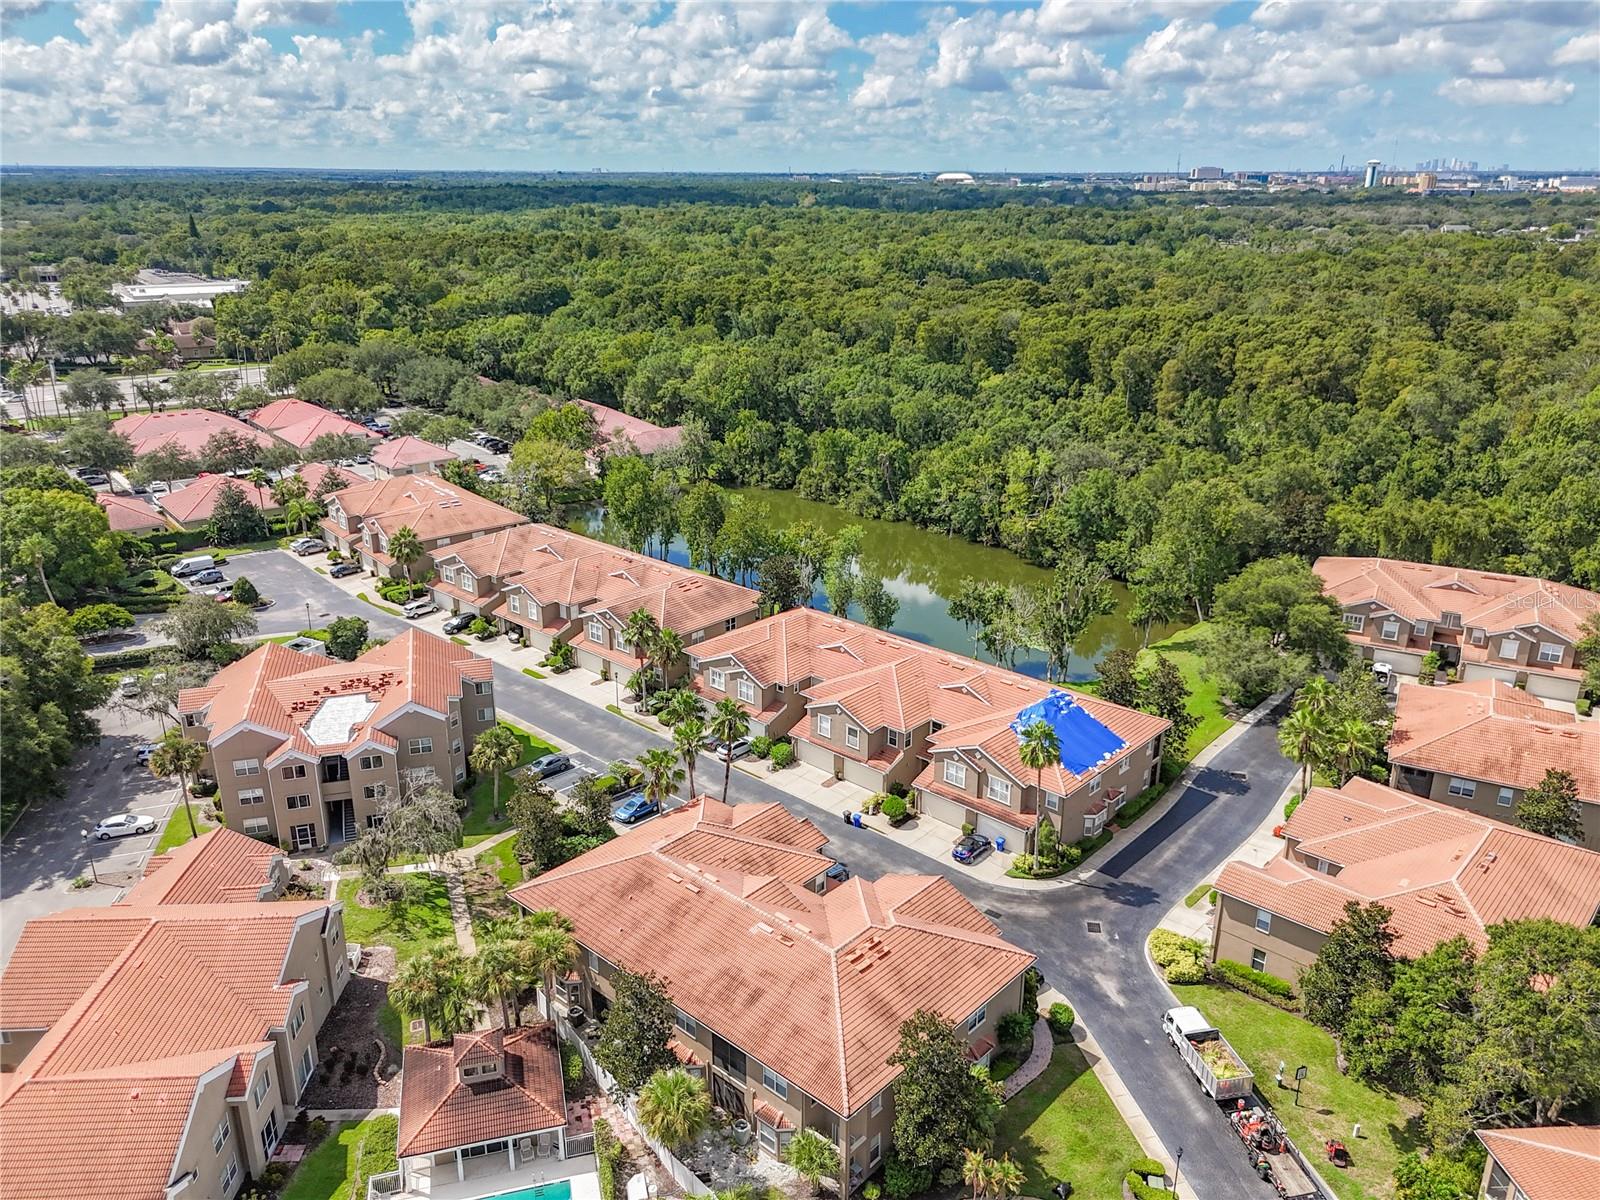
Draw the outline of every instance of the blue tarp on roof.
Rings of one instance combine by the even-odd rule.
[[[1045,698],[1020,711],[1010,728],[1020,737],[1028,726],[1042,720],[1054,730],[1059,740],[1061,765],[1076,774],[1081,774],[1099,765],[1126,745],[1125,741],[1090,714],[1071,694],[1061,690],[1052,690]]]

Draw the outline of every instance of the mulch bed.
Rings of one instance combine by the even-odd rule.
[[[301,1099],[301,1106],[310,1109],[351,1109],[398,1106],[401,1048],[393,1045],[380,1028],[377,1017],[387,997],[388,981],[394,977],[396,965],[393,949],[385,946],[365,947],[361,969],[350,978],[338,1002],[317,1036],[321,1059]]]

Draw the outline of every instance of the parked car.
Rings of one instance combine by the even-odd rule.
[[[438,605],[429,597],[419,597],[406,603],[402,610],[402,615],[409,620],[416,619],[438,611]]]
[[[497,483],[504,482],[505,478],[504,472],[498,468],[490,466],[480,472],[480,478],[486,482]]]
[[[361,569],[358,564],[346,561],[335,564],[328,570],[331,578],[342,578],[359,573]]]
[[[303,537],[291,542],[290,549],[296,554],[302,556],[326,551],[327,546],[320,538],[312,537]]]
[[[632,824],[659,813],[660,809],[659,803],[642,792],[638,791],[625,796],[614,809],[612,815],[613,819],[624,824]]]
[[[197,585],[212,585],[224,583],[226,578],[222,571],[213,567],[204,569],[193,575],[192,582]]]
[[[455,615],[444,623],[444,632],[449,633],[464,633],[467,629],[477,618],[470,613],[464,612]]]
[[[745,755],[749,750],[751,742],[750,737],[739,737],[729,743],[713,739],[706,744],[709,751],[720,761],[733,761]]]
[[[124,698],[129,698],[137,696],[140,690],[140,681],[135,675],[125,675],[120,679],[118,690],[120,695]]]
[[[836,862],[824,873],[826,879],[834,883],[842,883],[848,881],[852,876],[845,862]]]
[[[116,837],[155,832],[158,823],[153,817],[130,813],[122,813],[103,819],[94,827],[93,835],[97,840],[104,841]]]
[[[224,584],[216,587],[203,589],[202,594],[209,596],[220,603],[231,602],[233,595],[233,584]]]
[[[170,485],[165,481],[158,480],[150,482],[149,489],[151,495],[162,495],[169,494],[170,490]]]
[[[158,747],[158,743],[144,743],[137,747],[135,751],[136,762],[141,766],[147,766],[151,756]]]
[[[484,443],[484,447],[494,453],[499,454],[508,454],[511,448],[509,443],[502,439],[495,437],[491,437]]]
[[[564,773],[573,767],[570,756],[564,753],[553,753],[539,758],[530,763],[527,769],[542,779]]]
[[[952,852],[953,859],[959,863],[970,864],[992,849],[992,842],[986,835],[970,834],[962,837],[956,844]]]
[[[197,555],[182,559],[169,568],[169,574],[176,578],[184,578],[214,568],[217,563],[213,555]]]

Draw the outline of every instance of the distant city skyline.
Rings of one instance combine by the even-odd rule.
[[[1373,0],[1369,3],[1044,0],[1041,4],[595,3],[424,0],[330,4],[319,0],[85,0],[80,4],[3,0],[5,75],[0,81],[7,163],[465,170],[1157,172],[1208,164],[1228,171],[1362,169],[1373,158],[1391,170],[1452,170],[1432,163],[1510,164],[1513,170],[1583,171],[1600,162],[1600,37],[1591,0]]]

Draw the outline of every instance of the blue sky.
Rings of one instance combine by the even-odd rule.
[[[1525,168],[1590,167],[1600,161],[1600,6],[1593,0],[1049,0],[1029,4],[817,3],[502,2],[498,0],[165,0],[84,0],[79,4],[2,0],[0,103],[7,163],[614,170],[1134,170],[1196,165],[1320,168],[1374,157],[1403,166],[1440,156]]]

